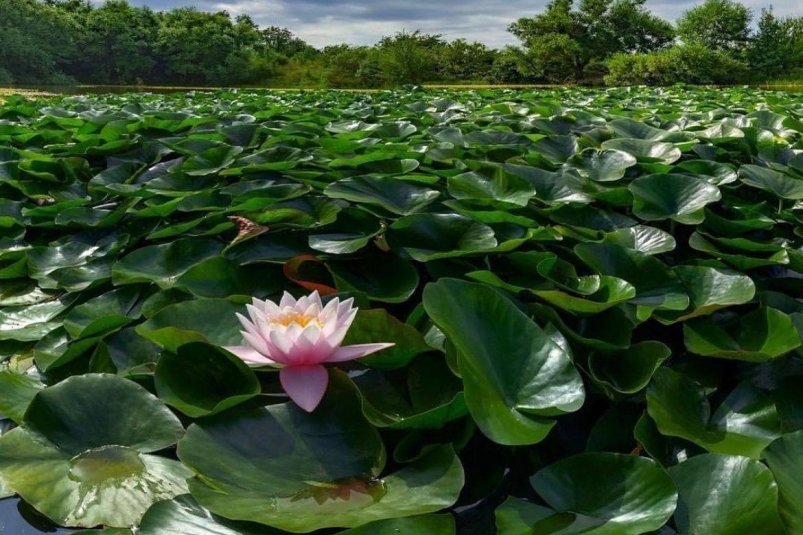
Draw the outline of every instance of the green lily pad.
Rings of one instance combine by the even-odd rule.
[[[701,179],[685,175],[675,174],[653,174],[636,178],[627,187],[634,195],[633,208],[633,213],[640,218],[648,221],[655,220],[672,219],[682,223],[693,224],[700,223],[704,218],[703,208],[708,204],[720,200],[722,195],[717,187]]]
[[[703,252],[728,263],[741,270],[746,270],[775,265],[785,265],[790,263],[790,256],[786,247],[769,244],[764,244],[764,250],[734,250],[728,247],[723,238],[715,238],[711,236],[704,236],[701,232],[695,231],[690,237],[688,243],[692,249]],[[742,242],[747,246],[751,244]]]
[[[780,535],[784,533],[777,512],[778,489],[770,471],[760,462],[745,457],[705,454],[691,458],[668,470],[677,487],[679,495],[678,511],[675,516],[677,525],[681,533],[692,535],[738,535],[750,533],[759,533],[769,535]]]
[[[194,299],[165,306],[149,319],[136,327],[136,333],[170,351],[176,351],[178,347],[186,343],[198,341],[211,343],[220,346],[241,344],[242,338],[240,331],[242,327],[236,317],[236,313],[245,311],[244,305],[224,299]]]
[[[457,350],[459,368],[465,384],[465,397],[469,411],[482,431],[491,439],[502,444],[532,444],[544,439],[555,422],[548,417],[578,410],[585,398],[581,380],[573,366],[565,343],[558,343],[503,296],[488,286],[451,279],[444,279],[426,286],[424,292],[424,306],[427,313],[442,330]],[[496,358],[501,354],[505,359]]]
[[[438,191],[397,179],[367,175],[363,176],[347,178],[333,183],[324,190],[324,194],[334,199],[343,199],[353,202],[380,206],[393,214],[406,215],[421,211],[428,205],[435,201],[440,195]]]
[[[609,122],[607,126],[615,133],[617,138],[626,138],[653,141],[661,141],[679,134],[651,126],[643,122],[628,118],[618,118]],[[687,135],[681,134],[682,138]]]
[[[566,533],[585,533],[597,535],[636,535],[660,529],[676,509],[677,493],[670,477],[652,460],[636,456],[608,453],[582,453],[559,461],[541,470],[530,479],[536,491],[552,508],[560,512],[571,512],[603,521],[601,525],[582,531],[571,530]]]
[[[423,335],[412,326],[401,321],[382,309],[360,309],[344,339],[343,344],[348,345],[383,342],[395,343],[393,347],[388,348],[376,354],[361,358],[359,362],[373,368],[384,370],[398,369],[407,366],[415,357],[432,349],[426,342]]]
[[[622,179],[628,169],[636,165],[637,159],[632,155],[627,152],[612,149],[602,150],[587,148],[578,154],[570,158],[567,162],[571,165],[583,176],[597,182],[605,182],[616,181]]]
[[[332,276],[336,286],[341,291],[356,291],[365,293],[371,300],[390,303],[399,303],[407,301],[419,286],[419,274],[414,264],[407,260],[392,254],[379,254],[356,259],[352,261],[330,260],[326,264]],[[365,264],[370,264],[373,268],[366,271]]]
[[[742,316],[730,316],[725,324],[716,321],[710,317],[695,318],[684,323],[683,327],[685,344],[689,351],[700,355],[753,362],[762,362],[779,357],[801,346],[801,338],[791,316],[770,307],[762,307]]]
[[[618,392],[628,394],[636,393],[646,387],[655,371],[671,355],[671,350],[661,342],[653,341],[647,341],[634,344],[625,350],[618,352],[594,352],[589,357],[588,370],[596,380]]]
[[[112,375],[88,374],[70,378],[35,395],[25,414],[22,426],[0,436],[0,478],[11,489],[57,524],[75,527],[92,527],[98,525],[129,527],[137,523],[152,503],[187,492],[185,480],[191,473],[178,462],[147,453],[171,446],[184,433],[180,422],[159,400],[135,383]]]
[[[472,201],[487,204],[497,203],[518,206],[526,206],[531,198],[535,195],[535,189],[525,180],[515,175],[508,174],[501,167],[495,169],[487,176],[480,172],[472,171],[448,177],[448,192],[455,199]]]
[[[432,514],[378,521],[341,532],[341,535],[455,535],[455,523],[452,515],[436,515]]]
[[[175,282],[175,287],[189,292],[198,297],[215,298],[225,298],[236,295],[264,297],[280,290],[284,278],[278,266],[257,265],[239,266],[227,259],[219,256],[214,256],[195,265],[178,277]]]
[[[642,225],[638,225],[630,227],[619,229],[606,234],[604,241],[610,243],[616,244],[646,254],[653,255],[674,250],[677,245],[676,241],[672,235],[658,228]]]
[[[555,512],[552,509],[517,498],[509,497],[495,510],[495,518],[497,531],[499,535],[532,535],[534,528],[539,522],[554,516]]]
[[[140,288],[125,287],[111,291],[73,308],[64,318],[63,325],[68,334],[73,338],[80,338],[109,333],[137,319],[140,314],[140,309],[144,295]]]
[[[160,399],[191,417],[198,417],[216,413],[232,407],[261,393],[261,386],[255,375],[243,361],[235,356],[209,345],[195,342],[183,345],[174,353],[167,352],[160,357],[155,372],[155,386]]]
[[[656,372],[646,392],[647,410],[661,434],[682,438],[698,445],[711,452],[737,455],[758,458],[764,448],[781,435],[781,422],[775,405],[771,397],[747,383],[742,383],[728,395],[713,414],[703,387],[688,377],[663,366]]]
[[[151,506],[143,517],[138,527],[138,534],[143,535],[282,535],[283,532],[257,524],[244,522],[231,521],[212,514],[206,509],[200,506],[191,495],[185,494],[170,500],[161,501]]]
[[[33,398],[45,385],[41,382],[30,376],[12,372],[7,370],[4,370],[0,372],[0,417],[5,417],[10,419],[18,424],[22,422],[23,416]]]
[[[179,444],[179,458],[199,475],[189,482],[192,493],[199,503],[214,513],[233,520],[251,520],[291,532],[308,532],[328,527],[356,527],[373,521],[433,512],[454,504],[463,482],[462,467],[449,446],[438,447],[414,463],[388,475],[381,475],[385,457],[382,443],[375,429],[363,419],[356,393],[344,376],[335,373],[330,378],[332,382],[322,403],[313,413],[306,413],[291,403],[226,412],[226,417],[214,416],[192,425]]]
[[[221,243],[206,239],[187,238],[169,243],[140,248],[124,257],[113,266],[113,279],[116,285],[143,282],[154,282],[162,288],[167,288],[173,285],[177,279],[195,265],[203,261],[218,255],[223,247]]]
[[[730,306],[745,304],[751,301],[755,294],[755,285],[751,278],[743,274],[729,270],[703,266],[692,266],[683,265],[676,266],[673,270],[687,290],[690,300],[690,305],[688,311],[678,312],[663,312],[659,315],[664,318],[671,318],[677,321],[710,314],[715,311]]]
[[[671,143],[652,141],[642,139],[626,138],[615,138],[603,142],[601,148],[605,150],[618,150],[629,154],[635,157],[638,162],[647,163],[659,163],[670,164],[678,160],[681,156],[681,151]]]
[[[62,325],[60,321],[54,321],[60,314],[66,310],[74,299],[70,297],[63,298],[28,306],[12,307],[5,307],[0,310],[0,340],[34,341],[39,340]]]
[[[744,165],[739,168],[739,176],[742,182],[750,186],[764,190],[784,199],[795,200],[799,200],[803,199],[803,179],[794,177],[765,167],[761,167],[753,165]]]
[[[772,442],[763,452],[762,456],[766,461],[773,475],[778,487],[779,495],[778,507],[781,519],[788,533],[803,533],[803,517],[801,513],[803,509],[803,430],[792,433],[786,434]]]
[[[532,150],[542,156],[548,161],[554,164],[561,164],[577,152],[577,141],[574,135],[550,135],[537,140],[533,143]]]
[[[397,429],[441,429],[446,423],[465,416],[467,411],[462,391],[462,383],[450,370],[445,360],[429,354],[416,359],[408,368],[406,375],[403,379],[375,370],[371,370],[353,377],[362,398],[362,409],[367,419],[375,426]]]
[[[481,253],[498,245],[494,230],[489,226],[456,214],[439,214],[427,213],[406,216],[399,219],[390,226],[387,235],[388,243],[395,249],[401,249],[414,259],[421,262]]]
[[[636,296],[631,301],[648,309],[684,310],[688,307],[689,299],[677,276],[669,270],[667,266],[652,256],[617,245],[601,243],[581,243],[574,247],[575,254],[584,262],[600,273],[625,280],[636,288]]]

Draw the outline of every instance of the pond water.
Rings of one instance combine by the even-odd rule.
[[[76,530],[61,528],[54,525],[29,506],[17,498],[0,499],[0,534],[9,535],[65,534],[74,533]]]

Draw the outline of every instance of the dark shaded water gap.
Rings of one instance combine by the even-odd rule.
[[[14,497],[0,500],[0,533],[4,535],[25,535],[48,534],[64,534],[75,533],[77,530],[63,528],[56,526],[18,498]]]

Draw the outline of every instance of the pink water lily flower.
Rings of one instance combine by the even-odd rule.
[[[342,301],[335,297],[324,306],[317,291],[297,300],[286,291],[278,304],[268,300],[264,301],[255,298],[247,308],[250,318],[236,314],[244,329],[242,333],[246,345],[224,347],[247,363],[280,365],[280,383],[291,399],[304,410],[311,412],[320,402],[328,385],[328,374],[323,364],[343,362],[358,358],[395,345],[391,343],[376,343],[342,346],[342,342],[359,309],[353,307],[353,298]]]

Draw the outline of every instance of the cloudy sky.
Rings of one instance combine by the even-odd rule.
[[[483,42],[494,48],[515,43],[515,39],[505,30],[509,23],[519,17],[534,14],[543,8],[548,0],[298,0],[131,0],[132,4],[147,5],[157,10],[179,6],[192,5],[205,10],[226,10],[233,15],[248,14],[261,26],[274,25],[286,27],[314,46],[323,46],[336,43],[372,44],[382,37],[403,29],[412,31],[418,29],[428,33],[440,33],[450,40],[461,37]],[[693,0],[648,0],[647,5],[653,12],[672,21],[686,9],[701,2]],[[742,0],[756,11],[772,2],[776,15],[803,15],[803,5],[800,0]]]

